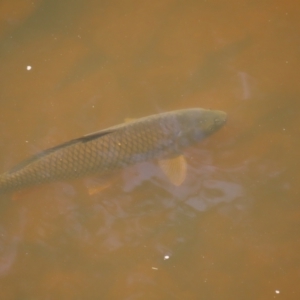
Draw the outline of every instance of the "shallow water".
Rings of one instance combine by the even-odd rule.
[[[228,113],[228,122],[224,128],[198,145],[187,150],[188,172],[185,182],[178,188],[171,185],[153,161],[125,169],[107,178],[91,178],[36,187],[17,196],[1,195],[0,228],[0,299],[289,299],[299,299],[299,257],[300,243],[298,231],[300,220],[298,154],[299,64],[299,5],[291,2],[270,1],[149,1],[145,2],[103,1],[29,1],[22,4],[14,0],[3,0],[1,11],[0,76],[0,169],[3,173],[26,157],[70,139],[122,122],[126,118],[135,118],[166,111],[190,107],[199,107],[223,110]],[[106,187],[90,197],[87,188],[95,183]]]

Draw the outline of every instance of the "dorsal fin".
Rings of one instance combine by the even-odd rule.
[[[96,132],[92,134],[89,134],[79,138],[75,139],[69,141],[58,145],[40,152],[25,160],[17,165],[9,171],[8,170],[7,174],[10,174],[18,171],[33,162],[54,152],[78,143],[85,143],[90,141],[101,137],[108,134],[112,133],[114,130],[109,129],[107,130],[103,130]]]

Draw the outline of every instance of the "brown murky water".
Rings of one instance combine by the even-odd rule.
[[[43,149],[96,130],[122,122],[124,118],[139,117],[159,112],[190,107],[199,107],[223,110],[228,113],[228,124],[219,132],[185,153],[188,163],[188,177],[181,187],[172,186],[154,163],[145,163],[122,171],[97,183],[106,187],[93,196],[88,195],[87,188],[98,178],[88,178],[74,182],[52,184],[35,188],[16,196],[1,196],[0,211],[0,299],[261,299],[300,299],[300,252],[299,123],[300,91],[298,82],[300,39],[300,5],[295,1],[138,1],[42,0],[30,1],[2,0],[0,7],[0,105],[0,168],[2,173],[23,159]]]

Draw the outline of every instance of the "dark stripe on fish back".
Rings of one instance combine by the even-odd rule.
[[[52,153],[75,144],[81,143],[85,143],[95,139],[99,138],[112,132],[114,131],[110,130],[103,130],[91,135],[84,136],[76,139],[74,139],[59,145],[48,149],[34,155],[28,159],[20,163],[7,172],[5,173],[7,174],[11,174],[16,172],[22,169],[28,165]]]

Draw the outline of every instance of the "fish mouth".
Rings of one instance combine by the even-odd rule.
[[[227,113],[226,113],[222,111],[216,111],[216,116],[214,120],[215,126],[219,128],[220,127],[222,126],[226,123],[227,119]]]

